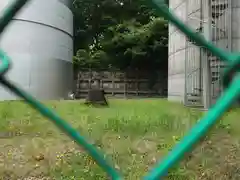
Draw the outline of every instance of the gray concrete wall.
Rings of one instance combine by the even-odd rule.
[[[240,1],[238,0],[232,0],[232,51],[239,52],[240,50]]]
[[[185,49],[186,39],[184,35],[180,32],[179,32],[177,28],[170,24],[169,29],[169,45],[168,76],[168,99],[171,100],[184,102],[185,82]],[[170,0],[169,3],[170,8],[179,18],[185,22],[186,20],[186,0]]]
[[[184,95],[190,93],[197,94],[194,89],[203,86],[199,83],[204,83],[204,72],[200,73],[200,59],[202,58],[200,55],[200,48],[190,43],[186,43],[186,39],[171,25],[169,29],[169,62],[168,99],[171,100],[184,101]],[[211,10],[211,15],[222,14],[218,17],[206,17],[202,21],[204,28],[211,28],[211,30],[204,29],[204,33],[210,34],[210,39],[217,47],[231,51],[239,52],[240,48],[240,0],[217,0],[215,1],[211,0],[212,6],[211,8],[208,1],[202,1],[205,8]],[[201,17],[200,8],[201,10],[201,0],[170,0],[170,7],[173,11],[180,19],[185,20],[186,24],[195,30],[200,27]],[[209,55],[208,59],[210,62],[210,67],[211,71],[209,75],[211,89],[206,97],[211,95],[213,101],[221,94],[222,90],[220,73],[225,65],[214,56]],[[214,20],[214,24],[210,23]],[[226,4],[226,8],[223,8]],[[219,8],[220,4],[221,8]],[[205,14],[201,15],[205,16]]]
[[[200,106],[202,103],[202,73],[201,62],[200,60],[202,55],[201,52],[201,48],[190,41],[187,41],[186,45],[185,74],[186,77],[185,82],[186,80],[185,84],[186,90],[185,88],[186,99],[185,104],[188,105],[196,105]],[[187,15],[187,20],[186,22],[187,26],[194,30],[195,32],[202,33],[203,29],[202,4],[201,0],[197,0],[193,1],[191,0],[187,0],[187,12],[186,17]]]
[[[11,57],[13,65],[11,70],[7,74],[8,78],[30,93],[34,96],[40,99],[57,99],[66,97],[68,92],[72,89],[72,66],[73,44],[73,16],[71,10],[65,5],[72,5],[66,0],[31,0],[12,21],[0,38],[0,48],[4,50]],[[17,98],[12,94],[1,87],[0,88],[0,100],[11,100]],[[0,12],[4,9],[10,1],[8,0],[0,0]]]

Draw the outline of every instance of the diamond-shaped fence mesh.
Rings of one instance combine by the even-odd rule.
[[[208,51],[223,62],[228,65],[223,76],[223,83],[226,87],[223,93],[217,100],[215,105],[211,107],[206,114],[188,133],[173,149],[167,156],[152,169],[144,179],[149,180],[158,180],[165,176],[170,168],[182,158],[185,153],[190,151],[195,143],[199,141],[209,130],[231,105],[239,96],[240,92],[240,75],[236,73],[239,69],[240,59],[240,55],[236,53],[230,53],[218,48],[212,43],[209,42],[200,34],[188,27],[181,21],[174,14],[162,0],[152,0],[150,4],[156,11],[161,16],[167,19],[188,37],[192,41],[194,41],[197,45],[202,47],[203,51]],[[10,66],[10,58],[2,51],[0,51],[0,56],[1,60],[0,71],[1,74],[0,79],[1,84],[17,95],[25,100],[30,105],[37,110],[43,115],[47,117],[68,135],[87,151],[98,164],[100,166],[101,166],[113,180],[122,179],[120,173],[116,170],[105,160],[103,155],[92,145],[77,131],[74,129],[65,121],[51,110],[46,107],[28,93],[22,90],[13,83],[6,79],[4,75],[8,70]],[[15,0],[3,13],[0,17],[0,33],[2,33],[4,29],[19,10],[26,4],[28,0]],[[228,74],[235,75],[231,82],[229,80]]]

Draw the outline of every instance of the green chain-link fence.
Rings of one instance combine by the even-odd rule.
[[[228,65],[228,67],[223,75],[224,84],[226,89],[216,103],[208,112],[188,133],[164,159],[150,172],[148,174],[144,179],[149,180],[158,180],[165,176],[170,168],[182,158],[184,154],[192,150],[193,145],[201,139],[224,113],[239,96],[240,92],[240,74],[237,74],[240,62],[240,54],[234,53],[228,53],[216,47],[212,44],[204,39],[201,35],[197,34],[185,25],[168,9],[167,5],[163,3],[163,0],[149,0],[150,4],[162,16],[166,18],[200,46],[217,56]],[[103,155],[92,145],[78,132],[74,129],[60,117],[26,92],[21,89],[5,78],[4,74],[7,72],[11,64],[8,56],[0,49],[0,56],[1,60],[0,71],[1,75],[0,80],[3,86],[4,86],[26,101],[30,105],[37,110],[43,115],[47,117],[73,139],[89,153],[98,164],[98,165],[102,167],[112,179],[117,180],[122,179],[122,176],[109,164],[105,160]],[[15,15],[24,5],[29,0],[15,0],[3,13],[0,17],[0,33],[2,33],[4,29]],[[235,75],[231,82],[229,80],[229,76],[234,73]]]

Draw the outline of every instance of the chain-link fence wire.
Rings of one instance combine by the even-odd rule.
[[[169,10],[167,5],[163,3],[163,0],[151,0],[150,3],[159,15],[165,17],[185,34],[199,45],[208,50],[223,61],[229,65],[225,72],[224,77],[226,89],[216,103],[208,112],[188,133],[173,149],[165,158],[152,169],[144,179],[149,180],[158,180],[167,174],[168,170],[182,158],[184,154],[192,150],[193,145],[201,139],[209,130],[239,96],[240,92],[240,75],[236,73],[239,69],[240,59],[240,54],[232,54],[224,51],[216,47],[201,36],[186,26]],[[33,97],[29,94],[21,89],[5,78],[4,74],[7,72],[10,66],[10,58],[2,51],[0,51],[0,56],[1,60],[0,71],[1,74],[0,79],[1,84],[14,93],[26,101],[30,105],[54,123],[88,152],[91,157],[103,168],[112,179],[117,180],[122,179],[122,177],[117,170],[116,170],[107,162],[102,154],[82,136],[79,132],[74,129],[64,120]],[[16,14],[24,5],[29,0],[15,0],[12,4],[11,3],[0,18],[0,33],[2,33],[4,29]],[[229,83],[229,79],[228,74],[232,74],[236,74],[234,79]]]

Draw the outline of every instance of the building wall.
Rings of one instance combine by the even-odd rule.
[[[67,5],[71,5],[70,0],[31,0],[12,21],[0,38],[0,48],[4,50],[12,60],[12,69],[7,73],[8,78],[30,93],[34,96],[40,99],[57,99],[66,97],[68,92],[72,89],[72,66],[73,44],[73,16],[71,10]],[[0,100],[8,100],[17,99],[14,95],[2,88],[0,88]],[[6,7],[10,0],[0,0],[0,12]]]
[[[186,39],[184,35],[176,28],[172,25],[170,23],[169,30],[169,48],[168,79],[168,99],[171,100],[180,101],[184,102],[185,82],[185,60],[186,52],[185,54],[186,43]],[[179,18],[185,22],[186,20],[186,0],[170,0],[169,3],[170,8]]]
[[[232,51],[239,52],[240,48],[240,20],[239,16],[240,18],[240,1],[238,0],[232,0]]]
[[[201,19],[201,0],[191,1],[193,0],[170,0],[170,7],[174,13],[194,30],[200,27],[202,22],[204,28],[207,22],[211,28],[210,33],[211,38],[210,40],[218,47],[227,50],[238,52],[240,48],[240,33],[239,29],[240,23],[239,17],[240,13],[240,0],[211,0],[212,6],[210,8],[212,17],[206,18],[202,20]],[[169,65],[168,96],[170,100],[185,101],[184,96],[190,94],[196,95],[201,93],[195,89],[202,89],[203,77],[200,60],[201,58],[200,48],[186,41],[186,39],[170,24],[169,33]],[[208,60],[210,61],[211,73],[209,77],[211,82],[211,92],[209,92],[214,100],[221,94],[221,76],[222,67],[224,67],[223,63],[216,57],[209,55]],[[209,2],[202,1],[205,7]],[[213,16],[217,14],[221,14],[218,18]],[[206,28],[203,32],[207,32]],[[225,4],[227,7],[223,8]],[[206,16],[203,13],[202,16]],[[213,22],[214,20],[214,24],[210,24]],[[184,104],[187,104],[186,100]]]

